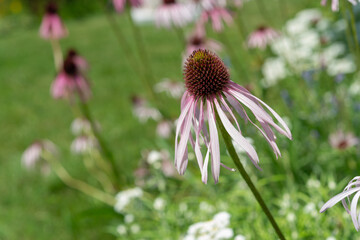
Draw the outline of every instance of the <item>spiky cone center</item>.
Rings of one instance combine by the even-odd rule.
[[[69,58],[68,58],[64,61],[64,65],[63,68],[66,74],[70,76],[74,76],[73,77],[77,75],[78,73],[78,69],[76,65],[73,61],[71,57]]]
[[[197,98],[206,98],[220,94],[224,89],[230,81],[230,76],[229,72],[227,68],[223,62],[218,56],[211,52],[207,50],[200,49],[194,51],[187,59],[185,63],[184,72],[185,85],[189,93]]]

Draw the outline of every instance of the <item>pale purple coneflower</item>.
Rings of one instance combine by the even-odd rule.
[[[57,6],[54,2],[50,2],[46,7],[46,12],[43,18],[40,28],[40,36],[45,39],[58,39],[63,38],[67,36],[68,32],[66,28],[58,14],[58,10]]]
[[[154,90],[157,92],[164,92],[168,93],[171,97],[176,98],[181,98],[184,92],[184,87],[182,83],[168,79],[167,78],[158,83],[154,86]]]
[[[245,151],[255,166],[260,169],[258,156],[253,146],[243,136],[238,123],[237,119],[233,113],[234,109],[246,121],[250,121],[262,134],[269,143],[277,157],[281,155],[278,147],[275,142],[276,138],[273,131],[270,127],[271,126],[279,132],[291,139],[292,138],[290,130],[280,116],[264,102],[251,94],[248,90],[230,80],[230,75],[228,69],[219,57],[207,50],[197,50],[186,60],[184,71],[184,75],[185,85],[187,89],[181,101],[181,114],[178,120],[176,131],[175,150],[175,166],[180,174],[184,174],[188,163],[187,144],[190,142],[194,150],[202,176],[202,181],[207,184],[207,171],[210,154],[211,158],[212,173],[215,183],[219,181],[220,166],[230,169],[220,162],[220,155],[218,131],[216,125],[215,111],[217,112],[222,124],[232,139],[240,145]],[[244,107],[248,108],[259,122],[263,129],[255,124],[248,115]],[[200,147],[200,141],[203,141],[207,149],[206,155],[204,160]],[[268,112],[264,110],[262,106],[265,106],[278,121],[282,127],[278,126]],[[235,122],[235,127],[231,122]]]
[[[141,123],[145,123],[147,120],[152,119],[156,121],[160,120],[161,118],[161,113],[155,108],[148,106],[148,102],[144,99],[140,97],[136,96],[133,96],[131,100],[132,100],[133,114],[138,118]]]
[[[161,5],[156,9],[155,16],[155,21],[157,26],[160,27],[170,28],[173,26],[181,28],[193,20],[193,12],[191,8],[187,5],[182,3],[179,3],[175,0],[163,0]]]
[[[39,141],[34,141],[24,152],[21,159],[22,165],[26,168],[30,170],[32,169],[39,168],[43,174],[48,174],[50,169],[49,165],[43,158],[43,154],[46,153],[53,155],[57,155],[57,149],[54,143],[53,143],[49,140],[37,140]]]
[[[85,78],[80,71],[79,67],[72,57],[65,59],[63,67],[59,74],[58,74],[51,87],[51,91],[52,95],[55,99],[73,99],[76,93],[78,94],[81,100],[85,102],[89,99],[91,95],[91,91],[89,82]]]
[[[99,145],[96,139],[92,137],[83,135],[84,136],[79,136],[72,142],[71,147],[72,152],[76,154],[84,154],[88,153],[93,150],[97,148],[98,148]]]
[[[339,0],[331,0],[331,7],[332,11],[339,11]],[[358,1],[354,0],[348,0],[351,4],[355,5],[359,2],[360,2],[359,0]],[[327,0],[321,0],[321,5],[325,6],[327,2]]]
[[[172,122],[167,120],[163,120],[158,123],[156,130],[157,135],[161,137],[161,138],[165,138],[165,139],[169,138],[172,132],[173,127],[173,123]]]
[[[334,133],[329,136],[329,142],[332,147],[339,150],[344,150],[351,147],[356,146],[354,145],[358,144],[359,140],[353,133],[345,133],[341,130],[338,130],[338,131]]]
[[[335,196],[325,203],[320,210],[320,214],[333,206],[337,203],[341,201],[345,209],[351,216],[354,225],[357,232],[360,228],[360,215],[359,215],[357,210],[357,206],[360,196],[360,178],[359,176],[352,179],[345,188],[343,192]],[[350,201],[350,195],[354,194],[355,193],[356,193],[354,197]],[[350,210],[349,208],[350,205]]]
[[[214,31],[219,32],[223,30],[223,21],[227,24],[229,25],[233,23],[233,19],[231,15],[228,10],[223,7],[222,7],[214,0],[202,0],[201,3],[203,9],[202,13],[200,17],[200,22],[204,24],[205,23],[209,21],[212,23],[212,28],[213,26]]]
[[[75,49],[69,49],[67,53],[66,59],[71,59],[76,65],[79,70],[83,72],[89,68],[89,65],[87,61],[81,56],[78,53]]]
[[[141,0],[113,0],[113,5],[115,9],[118,13],[122,13],[124,10],[127,2],[131,7],[139,7],[141,6],[143,1]]]
[[[207,49],[212,51],[216,53],[220,52],[223,48],[223,45],[217,41],[212,39],[208,39],[206,36],[206,32],[203,24],[202,23],[198,23],[195,28],[193,32],[187,40],[186,49],[186,58],[192,54],[194,50],[203,49]]]
[[[247,44],[249,48],[256,48],[265,49],[272,41],[278,37],[279,37],[279,33],[270,27],[260,26],[255,31],[251,33],[248,39]]]

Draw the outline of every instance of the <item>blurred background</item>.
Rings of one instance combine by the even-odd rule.
[[[86,154],[76,148],[77,137],[74,133],[74,120],[80,116],[72,101],[52,99],[50,88],[58,73],[54,65],[52,44],[39,36],[39,28],[45,12],[46,0],[0,0],[0,176],[0,239],[259,239],[276,239],[275,233],[239,173],[222,169],[219,183],[215,185],[212,180],[206,185],[202,183],[194,154],[190,150],[188,170],[184,176],[179,176],[173,166],[174,144],[174,122],[180,114],[180,100],[183,89],[182,63],[188,54],[186,49],[196,41],[191,37],[202,10],[193,1],[178,1],[194,9],[194,15],[186,26],[168,28],[158,27],[154,20],[162,1],[148,0],[141,6],[136,8],[127,3],[123,12],[115,12],[112,1],[56,0],[59,14],[68,31],[68,36],[59,41],[64,57],[68,49],[75,48],[89,65],[86,77],[91,86],[92,96],[87,104],[106,144],[113,153],[117,170],[121,177],[117,179],[118,186],[111,194],[128,189],[136,189],[133,197],[125,197],[126,208],[117,209],[71,188],[52,170],[29,169],[24,162],[24,151],[38,139],[49,139],[56,147],[57,160],[71,176],[101,189],[101,184],[84,164],[89,148]],[[245,87],[267,103],[285,119],[293,134],[292,142],[278,134],[277,142],[283,156],[277,159],[259,132],[252,126],[240,120],[244,135],[250,139],[258,153],[263,171],[258,171],[239,148],[239,156],[288,239],[360,239],[352,225],[351,218],[339,204],[321,215],[318,211],[326,201],[343,189],[359,171],[360,101],[358,26],[359,6],[340,5],[340,11],[331,12],[330,1],[327,6],[321,6],[320,0],[272,0],[224,1],[218,2],[232,16],[232,23],[224,23],[222,31],[213,30],[210,22],[206,26],[206,37],[218,44],[216,51],[230,69],[232,80]],[[268,27],[277,32],[277,36],[262,48],[250,47],[249,36],[263,27]],[[208,238],[200,238],[199,229],[189,227],[196,223],[216,220],[222,216],[226,224],[213,230]],[[224,145],[221,141],[221,160],[233,168]],[[151,81],[150,92],[156,93],[156,102],[150,97],[147,82],[141,80],[141,72]]]

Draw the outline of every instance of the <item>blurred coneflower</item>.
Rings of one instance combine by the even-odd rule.
[[[46,7],[46,11],[41,24],[40,29],[40,35],[45,39],[58,39],[63,38],[67,36],[68,32],[65,26],[61,20],[58,14],[58,9],[57,5],[53,2],[50,2]]]
[[[157,135],[161,137],[166,139],[170,137],[173,128],[173,124],[172,122],[167,120],[163,120],[158,123],[156,130]]]
[[[138,96],[133,96],[131,100],[132,100],[133,114],[138,118],[140,122],[144,123],[145,122],[149,119],[153,119],[153,120],[157,121],[161,119],[161,115],[159,111],[155,108],[153,108],[149,106],[147,101],[144,99]]]
[[[187,24],[193,20],[193,12],[191,8],[187,5],[183,3],[180,3],[175,0],[162,0],[162,4],[158,7],[155,13],[155,21],[157,26],[160,27],[170,28],[173,26],[180,28],[183,27]]]
[[[88,153],[93,150],[99,147],[99,145],[96,139],[92,137],[83,135],[84,136],[79,136],[72,142],[71,147],[72,152],[76,154],[84,154]]]
[[[81,56],[78,53],[75,49],[69,49],[67,53],[66,59],[71,59],[76,65],[79,70],[83,72],[89,68],[88,62]]]
[[[124,10],[127,2],[132,7],[139,7],[141,6],[143,1],[141,0],[113,0],[113,5],[115,9],[118,13],[122,13]]]
[[[227,24],[229,25],[233,23],[233,19],[231,15],[228,10],[221,6],[220,6],[216,0],[203,0],[200,2],[203,9],[202,13],[200,17],[200,21],[203,23],[210,21],[214,30],[214,31],[219,32],[223,30],[223,21]]]
[[[179,98],[183,95],[184,91],[184,87],[182,83],[168,79],[163,79],[161,82],[157,83],[154,87],[155,92],[164,92],[168,93],[171,97],[175,98]]]
[[[72,99],[77,93],[81,100],[85,102],[89,99],[91,95],[91,91],[89,83],[82,74],[80,70],[80,66],[74,57],[70,55],[65,60],[63,64],[62,70],[60,72],[57,76],[52,85],[51,90],[52,96],[56,99],[63,98]]]
[[[222,44],[212,39],[210,39],[206,38],[206,32],[204,27],[203,24],[197,24],[194,31],[193,32],[187,40],[186,49],[186,58],[190,55],[191,55],[193,51],[200,49],[207,49],[217,53],[221,51],[223,48]]]
[[[247,44],[249,48],[256,48],[265,49],[273,40],[279,36],[279,33],[270,27],[260,26],[253,32],[249,36]]]
[[[360,177],[358,176],[351,180],[345,188],[343,192],[335,196],[325,203],[322,207],[320,211],[320,213],[321,213],[332,207],[337,203],[341,201],[345,209],[351,216],[354,225],[356,230],[359,231],[360,227],[360,215],[358,215],[357,207],[360,196]],[[354,197],[350,201],[350,195],[354,194],[355,193],[356,193]],[[350,205],[350,210],[349,208]]]
[[[47,153],[53,155],[57,155],[57,149],[54,143],[53,143],[49,140],[37,140],[39,141],[34,141],[24,152],[21,159],[22,163],[22,164],[25,168],[30,169],[39,168],[42,173],[44,174],[48,174],[50,170],[50,167],[48,163],[44,160],[42,154]]]
[[[210,154],[211,158],[212,173],[215,183],[219,181],[220,165],[230,169],[220,162],[220,155],[218,131],[216,124],[217,119],[220,120],[225,129],[232,139],[242,147],[246,152],[255,166],[259,168],[259,158],[253,146],[243,136],[233,110],[239,113],[242,118],[249,121],[261,132],[272,148],[276,156],[280,156],[280,152],[275,142],[276,138],[273,131],[270,127],[271,126],[280,133],[291,139],[291,133],[287,125],[279,115],[265,103],[253,95],[243,87],[230,80],[230,75],[227,68],[220,58],[213,53],[207,50],[197,50],[186,60],[184,71],[184,75],[185,85],[187,89],[182,98],[181,103],[181,114],[178,120],[176,131],[175,150],[175,166],[180,174],[184,174],[188,163],[187,144],[190,141],[195,153],[202,176],[202,182],[207,183],[207,171]],[[250,118],[246,112],[244,106],[248,108],[259,122],[263,129],[257,126]],[[200,141],[203,141],[207,149],[206,155],[204,160],[200,147]],[[268,112],[263,109],[262,105],[266,107],[274,116],[279,122],[282,127],[278,126]],[[231,122],[235,122],[235,127]],[[205,122],[209,123],[207,127]]]
[[[336,149],[343,150],[355,146],[359,141],[357,137],[352,133],[345,133],[341,130],[338,130],[338,131],[334,133],[329,136],[329,141],[331,146]]]
[[[339,11],[339,0],[331,0],[331,7],[332,11]],[[356,5],[358,3],[357,0],[348,0],[351,4]],[[327,0],[321,0],[321,5],[325,6],[327,4]]]

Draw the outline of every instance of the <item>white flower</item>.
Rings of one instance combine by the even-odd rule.
[[[319,188],[321,184],[320,183],[317,179],[310,178],[307,182],[307,184],[306,184],[308,188]]]
[[[336,240],[336,238],[332,236],[331,236],[327,238],[325,239],[327,240]]]
[[[118,193],[115,198],[116,198],[116,202],[114,207],[115,211],[121,213],[124,209],[130,202],[133,199],[142,197],[143,193],[142,189],[138,187],[135,188],[126,190],[125,190]]]
[[[132,224],[134,225],[131,225],[130,230],[133,234],[136,234],[140,232],[140,226],[136,224]]]
[[[202,201],[199,205],[199,209],[202,211],[207,212],[212,212],[214,211],[214,207],[213,206],[206,202]]]
[[[349,90],[348,91],[351,96],[358,96],[360,93],[360,81],[358,80],[357,80],[353,82],[349,88]]]
[[[292,212],[291,212],[287,214],[286,218],[288,222],[294,222],[296,219],[296,215]]]
[[[125,223],[132,223],[134,220],[134,215],[130,214],[126,214],[128,215],[125,215],[124,219]]]
[[[161,211],[165,208],[166,202],[163,198],[159,197],[155,199],[153,206],[155,210]]]
[[[234,239],[235,240],[246,240],[245,236],[241,235],[236,235]]]
[[[345,45],[342,43],[334,43],[324,49],[322,56],[325,63],[330,62],[335,59],[341,55],[345,53]]]
[[[234,233],[232,229],[227,227],[230,223],[230,214],[226,212],[220,212],[214,216],[212,220],[204,222],[199,222],[194,224],[189,227],[187,234],[184,238],[189,240],[194,239],[198,240],[202,239],[207,240],[212,240],[229,239],[233,237]]]
[[[168,93],[171,97],[176,98],[180,98],[183,94],[185,90],[184,88],[184,84],[180,82],[169,80],[171,79],[163,79],[162,82],[157,83],[154,87],[155,91],[158,92],[164,92]]]
[[[356,68],[356,63],[355,65],[354,60],[348,57],[348,58],[337,59],[330,62],[327,68],[327,73],[332,76],[335,76],[339,74],[346,74],[355,72]]]
[[[262,72],[264,76],[264,78],[262,82],[265,87],[270,87],[274,85],[280,80],[286,77],[287,76],[287,72],[284,61],[282,59],[278,58],[267,58],[262,68]]]
[[[121,235],[125,235],[127,233],[127,229],[125,225],[118,225],[117,229],[116,229],[119,234]]]
[[[153,150],[148,154],[147,161],[150,165],[152,165],[157,162],[161,161],[162,157],[162,153],[158,151],[154,150]]]

